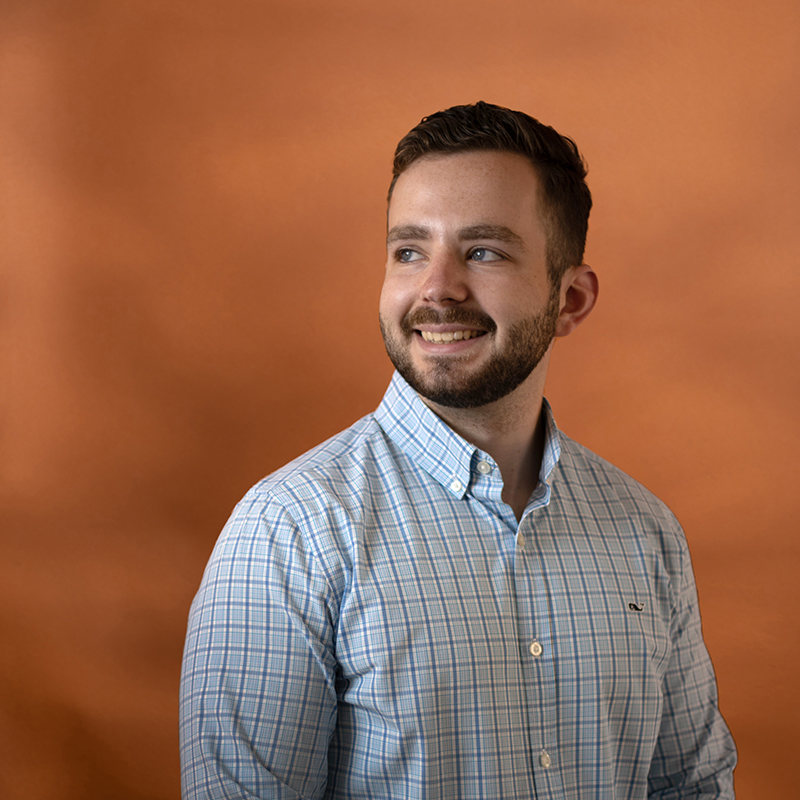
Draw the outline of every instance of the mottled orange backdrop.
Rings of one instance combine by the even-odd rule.
[[[0,4],[0,352],[2,557],[0,561],[0,796],[9,800],[177,800],[177,689],[186,613],[214,541],[233,504],[255,480],[376,407],[390,374],[375,319],[383,262],[384,202],[393,145],[422,115],[453,104],[483,99],[527,111],[576,139],[589,162],[594,202],[587,259],[601,276],[601,302],[583,328],[558,345],[547,390],[562,429],[630,472],[667,501],[683,521],[693,551],[708,644],[717,668],[723,708],[741,750],[736,782],[741,799],[797,797],[798,689],[798,343],[800,151],[800,5],[794,0],[547,1],[203,0],[3,0]]]

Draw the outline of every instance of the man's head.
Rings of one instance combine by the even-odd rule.
[[[582,261],[589,197],[583,178],[585,171],[573,144],[525,115],[483,104],[456,108],[428,118],[402,140],[398,148],[389,205],[386,273],[381,297],[380,320],[387,352],[398,371],[423,398],[440,407],[468,409],[492,404],[513,393],[533,399],[543,387],[553,338],[567,335],[589,313],[596,297],[596,275]],[[571,213],[566,198],[577,195],[586,213]],[[579,242],[560,231],[578,226]],[[475,117],[490,116],[495,123],[479,125]],[[437,117],[435,136],[429,135],[431,123]]]
[[[539,205],[547,235],[547,262],[551,281],[556,285],[569,267],[582,264],[592,198],[585,180],[587,170],[579,152],[573,141],[526,114],[479,101],[474,105],[455,106],[426,117],[400,141],[395,152],[392,181],[389,191],[390,202],[398,177],[419,159],[426,156],[485,150],[515,153],[529,160],[537,173],[540,183]]]

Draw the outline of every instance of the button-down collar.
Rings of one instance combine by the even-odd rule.
[[[502,491],[502,482],[493,459],[457,434],[429,408],[396,371],[390,385],[375,415],[376,419],[389,438],[397,444],[413,462],[423,468],[450,493],[462,499],[475,480],[499,480]],[[546,424],[544,454],[540,471],[540,481],[531,498],[528,510],[548,505],[550,498],[550,482],[561,453],[559,434],[548,401],[542,400]],[[487,464],[491,469],[486,473],[486,467],[481,469],[479,464]]]

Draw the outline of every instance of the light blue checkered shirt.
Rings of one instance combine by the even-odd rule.
[[[182,755],[184,798],[441,798],[607,800],[614,798],[733,798],[734,744],[718,710],[713,670],[702,640],[694,580],[684,535],[670,510],[634,480],[558,432],[546,403],[547,436],[540,480],[519,523],[501,499],[502,480],[494,460],[452,432],[396,374],[379,410],[259,483],[240,502],[218,541],[191,612],[182,676]]]

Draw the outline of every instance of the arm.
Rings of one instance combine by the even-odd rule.
[[[736,752],[734,742],[718,708],[716,681],[710,659],[703,641],[696,589],[687,547],[684,540],[680,590],[671,626],[672,654],[663,682],[663,706],[661,726],[649,774],[649,797],[664,800],[691,798],[707,800],[734,800],[733,772],[736,762]]]
[[[326,786],[328,745],[336,723],[332,610],[336,603],[321,570],[299,530],[283,509],[253,492],[238,506],[218,541],[191,609],[181,679],[181,753],[184,800],[322,797]]]

